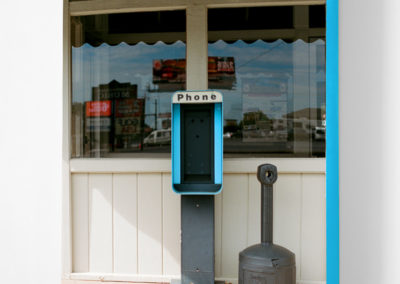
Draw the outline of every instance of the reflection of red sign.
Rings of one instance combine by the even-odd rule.
[[[124,99],[122,100],[116,100],[116,111],[115,113],[116,117],[138,117],[142,115],[143,113],[143,99]]]
[[[153,83],[184,83],[186,80],[186,59],[158,59],[153,61]],[[208,57],[208,69],[209,79],[214,80],[226,80],[226,78],[234,78],[235,72],[235,68],[234,57]]]
[[[110,116],[111,114],[111,101],[109,100],[105,101],[92,101],[86,102],[86,116],[89,117],[106,116]]]
[[[186,78],[186,72],[185,74],[186,64],[186,59],[167,59],[163,60],[159,59],[157,60],[153,60],[153,83],[160,82],[177,83],[181,82],[185,82]]]
[[[227,74],[233,74],[235,73],[235,69],[234,58],[232,57],[209,57],[208,60],[208,71],[209,75],[217,73],[218,75]]]

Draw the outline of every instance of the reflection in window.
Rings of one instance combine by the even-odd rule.
[[[153,45],[149,45],[142,42],[132,46],[122,43],[116,46],[110,46],[106,44],[96,47],[87,44],[72,49],[73,81],[73,99],[72,103],[74,120],[77,126],[74,130],[76,142],[76,156],[102,156],[112,153],[124,152],[149,151],[169,152],[171,119],[170,105],[172,92],[185,88],[185,79],[180,70],[185,68],[175,62],[173,63],[162,58],[185,57],[185,44],[180,41],[170,45],[160,42]]]
[[[252,43],[246,43],[240,40],[230,44],[220,40],[209,44],[209,54],[213,56],[229,56],[235,64],[235,80],[233,85],[229,79],[224,84],[225,78],[220,78],[216,83],[213,77],[209,77],[209,84],[217,86],[224,95],[224,113],[225,153],[253,153],[296,154],[303,156],[324,154],[325,128],[325,43],[322,39],[309,44],[301,40],[290,43],[279,40],[271,43],[258,40]]]
[[[186,76],[185,69],[186,44],[179,39],[185,38],[185,11],[172,11],[170,12],[151,12],[88,16],[72,18],[72,157],[109,157],[119,153],[152,152],[170,152],[171,102],[171,95],[174,91],[185,89]],[[135,23],[139,21],[144,25],[126,25],[126,23]]]
[[[237,8],[233,9],[209,9],[209,26],[220,26],[228,32],[209,30],[208,55],[212,58],[229,58],[229,76],[215,76],[209,71],[209,88],[217,89],[224,94],[224,154],[249,154],[253,155],[302,157],[325,156],[325,111],[326,107],[325,90],[325,42],[323,36],[315,38],[284,40],[274,37],[276,31],[264,30],[257,18],[262,16],[256,8]],[[232,11],[240,15],[236,31],[229,31],[224,21],[218,24],[210,21],[221,21],[221,16]],[[305,23],[309,20],[308,6],[298,7],[290,7],[297,18],[303,14]],[[281,23],[283,28],[294,24],[288,17],[286,22]],[[284,31],[281,37],[286,37]],[[283,11],[273,10],[278,13]],[[248,29],[254,29],[251,33]]]

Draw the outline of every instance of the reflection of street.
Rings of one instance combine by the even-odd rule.
[[[145,138],[144,138],[143,142],[144,146],[148,146],[157,145],[161,146],[164,145],[170,145],[171,143],[171,129],[162,129],[160,130],[155,130],[151,132],[152,133]]]
[[[228,139],[224,139],[224,153],[254,153],[267,154],[269,153],[274,155],[277,154],[289,154],[292,156],[297,154],[300,156],[304,156],[304,153],[309,153],[311,149],[313,156],[323,156],[325,152],[325,140],[315,141],[311,142],[307,140],[301,141],[296,141],[296,146],[298,149],[302,149],[302,151],[293,154],[293,142],[252,142],[244,142],[239,138],[230,138]]]

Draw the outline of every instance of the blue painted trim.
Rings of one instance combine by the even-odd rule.
[[[172,160],[172,184],[180,184],[181,182],[181,173],[180,162],[181,157],[180,140],[181,133],[180,132],[181,129],[180,124],[180,105],[178,104],[172,104],[172,148],[172,154],[171,152]],[[176,192],[173,186],[172,186],[174,191]]]
[[[339,47],[338,42],[338,18],[339,14],[338,5],[338,0],[327,0],[327,16],[326,53],[327,57],[326,62],[326,95],[327,99],[326,108],[327,131],[326,136],[326,236],[327,248],[326,252],[327,264],[327,284],[339,284],[339,218],[339,110],[338,101],[339,91],[338,87],[339,83],[338,70],[339,61],[338,54]]]
[[[214,121],[215,119],[214,130],[215,143],[214,154],[214,184],[223,184],[222,179],[223,181],[223,123],[223,114],[222,103],[216,103],[214,109]],[[216,194],[220,193],[222,189],[222,185],[220,189]]]

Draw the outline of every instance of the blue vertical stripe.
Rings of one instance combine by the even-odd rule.
[[[326,90],[327,101],[326,108],[326,121],[327,128],[326,139],[326,212],[327,264],[327,284],[339,284],[339,127],[338,86],[339,82],[338,77],[338,21],[338,0],[327,0],[327,31],[326,38],[327,48],[326,52],[327,56],[326,70],[327,74],[326,83],[327,81]]]
[[[214,152],[214,173],[215,171],[214,178],[214,183],[217,184],[222,184],[223,168],[223,164],[222,160],[223,154],[223,122],[222,113],[223,115],[222,107],[222,103],[216,103],[214,109],[214,118],[215,122],[214,127],[215,147]]]
[[[180,129],[181,131],[180,122],[180,105],[178,104],[172,104],[172,160],[172,183],[175,184],[180,184],[181,182],[181,172],[180,161],[181,157],[180,140]]]

